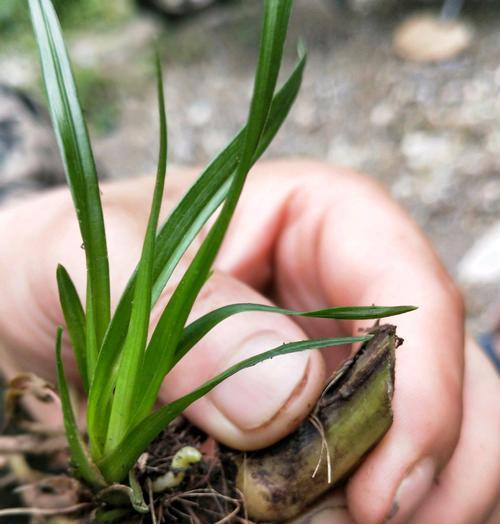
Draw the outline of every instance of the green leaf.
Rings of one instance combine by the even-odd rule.
[[[120,522],[124,522],[126,517],[131,513],[131,508],[125,508],[107,509],[106,507],[100,508],[98,507],[95,511],[95,521],[99,523],[103,523],[114,522],[112,523]]]
[[[118,482],[125,478],[139,456],[154,438],[173,420],[191,404],[209,392],[219,384],[237,372],[255,365],[261,362],[278,356],[306,350],[323,348],[367,341],[372,336],[358,336],[356,337],[332,338],[301,341],[287,343],[270,350],[244,360],[232,366],[190,393],[162,407],[144,419],[131,429],[116,448],[98,463],[100,469],[108,482]]]
[[[89,326],[96,331],[95,338],[99,346],[103,338],[110,319],[110,304],[109,273],[103,216],[95,165],[87,130],[79,102],[75,85],[60,26],[54,8],[49,0],[29,0],[32,22],[41,59],[43,77],[49,102],[49,107],[56,136],[62,156],[78,219],[85,250],[89,283],[89,294],[87,305],[93,312],[93,322],[89,322]]]
[[[86,296],[86,313],[85,317],[86,323],[85,332],[86,330],[86,349],[87,371],[90,385],[94,373],[98,357],[99,348],[98,347],[97,334],[95,326],[95,316],[94,301],[92,297],[91,281],[87,277]]]
[[[130,499],[132,505],[135,510],[140,513],[149,513],[150,509],[145,502],[142,489],[136,477],[135,473],[131,467],[129,474],[129,483],[131,488],[131,492]]]
[[[57,270],[57,279],[60,301],[72,346],[85,392],[88,393],[89,385],[87,370],[86,354],[85,317],[84,311],[76,289],[67,271],[62,265],[58,265]]]
[[[352,320],[377,319],[403,314],[418,309],[413,306],[380,307],[372,306],[350,307],[340,307],[310,311],[297,311],[273,306],[250,303],[240,303],[225,306],[212,311],[204,315],[185,327],[184,331],[176,351],[174,364],[178,362],[188,351],[212,329],[222,321],[236,314],[255,311],[265,312],[304,317],[330,319]]]
[[[97,487],[104,487],[106,484],[100,472],[92,460],[84,443],[77,426],[72,406],[64,370],[61,354],[62,329],[60,326],[57,331],[56,342],[56,360],[58,385],[64,418],[65,431],[71,453],[71,457],[79,475],[92,486]]]
[[[209,165],[179,203],[158,233],[155,248],[155,262],[153,270],[153,303],[156,301],[178,262],[201,228],[218,207],[226,196],[231,179],[234,174],[238,161],[238,155],[246,128],[244,128],[223,151]],[[134,286],[136,275],[133,275],[117,306],[101,350],[90,393],[88,407],[88,422],[89,434],[99,435],[106,431],[106,422],[101,412],[103,406],[110,400],[114,385],[113,377],[117,360],[129,320]],[[266,125],[253,161],[257,161],[274,137],[288,114],[299,90],[306,61],[306,55],[302,53],[289,78],[274,98]]]
[[[139,396],[143,393],[136,390],[137,378],[142,372],[142,362],[148,334],[150,310],[152,298],[152,277],[156,231],[161,207],[166,172],[167,152],[167,129],[162,74],[160,59],[157,53],[156,58],[157,86],[160,123],[160,148],[156,180],[151,209],[140,261],[138,267],[130,323],[120,359],[114,396],[111,410],[106,444],[106,448],[112,449],[116,442],[120,440],[128,428]]]
[[[171,368],[175,355],[175,351],[185,323],[201,288],[205,282],[224,237],[237,204],[256,151],[268,117],[280,67],[292,1],[268,1],[264,3],[265,9],[258,64],[253,94],[244,141],[242,147],[241,159],[219,216],[207,235],[176,288],[160,318],[148,346],[142,375],[140,403],[136,411],[136,421],[148,414],[154,405],[163,379]]]

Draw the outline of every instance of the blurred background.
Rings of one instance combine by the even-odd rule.
[[[296,0],[286,61],[291,65],[295,57],[294,43],[302,36],[310,53],[303,88],[289,118],[267,156],[305,155],[358,169],[380,180],[407,209],[429,235],[441,257],[466,292],[470,327],[476,335],[490,328],[500,297],[500,7],[499,1],[449,0],[443,8],[444,1],[366,0]],[[157,152],[157,108],[151,54],[153,41],[158,40],[164,62],[170,137],[170,160],[177,164],[204,164],[225,145],[244,122],[251,90],[259,34],[261,2],[254,0],[110,0],[57,0],[56,4],[70,49],[83,105],[89,120],[98,166],[103,176],[114,178],[154,172]],[[3,201],[62,181],[62,171],[42,106],[45,105],[26,3],[18,0],[0,0],[0,197]],[[436,15],[432,19],[416,16],[427,8]],[[449,19],[443,26],[439,13]]]

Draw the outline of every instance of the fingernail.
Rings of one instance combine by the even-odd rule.
[[[401,524],[405,522],[415,513],[423,499],[430,489],[433,483],[435,475],[435,468],[434,461],[429,458],[425,458],[415,465],[408,475],[402,480],[396,492],[391,510],[386,520],[387,523],[394,524]]]
[[[273,419],[284,406],[292,395],[297,393],[305,383],[309,357],[306,351],[277,357],[263,362],[239,372],[215,388],[209,395],[212,402],[221,413],[235,425],[242,430],[251,430],[263,426]],[[222,362],[219,367],[221,371],[240,361],[278,346],[287,341],[285,337],[271,331],[265,331],[249,337],[227,354],[228,358]]]

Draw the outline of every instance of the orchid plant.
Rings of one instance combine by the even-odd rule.
[[[239,362],[186,395],[159,408],[155,408],[160,387],[172,369],[206,333],[228,317],[242,312],[256,311],[332,319],[373,319],[399,314],[412,310],[411,306],[389,307],[341,307],[305,312],[292,311],[278,307],[249,303],[232,304],[215,310],[190,323],[188,317],[198,294],[207,280],[242,191],[248,172],[270,144],[286,117],[298,93],[306,60],[303,48],[299,46],[297,63],[280,89],[276,88],[292,4],[292,0],[265,0],[259,55],[247,123],[221,153],[208,165],[162,225],[158,225],[167,167],[167,126],[160,59],[156,57],[157,84],[160,126],[158,167],[148,224],[140,258],[115,310],[111,312],[109,267],[104,219],[95,162],[70,63],[56,13],[50,0],[29,0],[32,21],[41,59],[42,70],[51,116],[73,200],[85,252],[87,275],[85,305],[81,302],[71,277],[63,266],[57,267],[57,280],[62,310],[87,400],[87,438],[79,431],[71,401],[61,353],[62,326],[57,329],[56,346],[57,377],[72,462],[78,476],[95,490],[126,479],[139,456],[159,433],[187,407],[234,373],[268,359],[293,352],[348,344],[368,340],[369,335],[299,341],[285,344]],[[149,333],[150,313],[181,258],[202,227],[217,210],[217,217],[169,300],[154,330]]]

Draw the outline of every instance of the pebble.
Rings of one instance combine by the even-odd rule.
[[[33,65],[33,60],[28,56],[18,53],[10,52],[0,58],[0,82],[9,84],[10,86],[19,87],[25,86],[35,82],[38,77],[38,70]]]
[[[444,20],[429,14],[416,14],[403,21],[396,29],[393,39],[394,51],[402,58],[414,62],[425,63],[442,62],[456,57],[465,51],[471,44],[473,33],[469,25],[459,20]]]
[[[376,127],[382,128],[386,127],[392,123],[396,117],[396,111],[394,106],[390,104],[386,103],[380,103],[374,107],[370,114],[370,122]]]
[[[189,123],[195,127],[202,127],[208,124],[211,119],[213,115],[213,109],[210,103],[205,100],[197,100],[190,105],[187,111],[187,116]]]
[[[451,138],[444,134],[431,133],[420,131],[414,131],[406,134],[403,138],[401,144],[401,151],[404,156],[409,167],[415,170],[420,170],[433,169],[440,166],[449,166],[453,164],[456,157],[459,153],[459,149]]]
[[[458,275],[459,279],[462,283],[471,285],[500,283],[500,221],[488,229],[472,246],[466,253],[458,265]]]
[[[64,175],[55,140],[47,115],[25,92],[0,83],[0,201],[24,194],[34,189],[44,188],[64,182]]]

